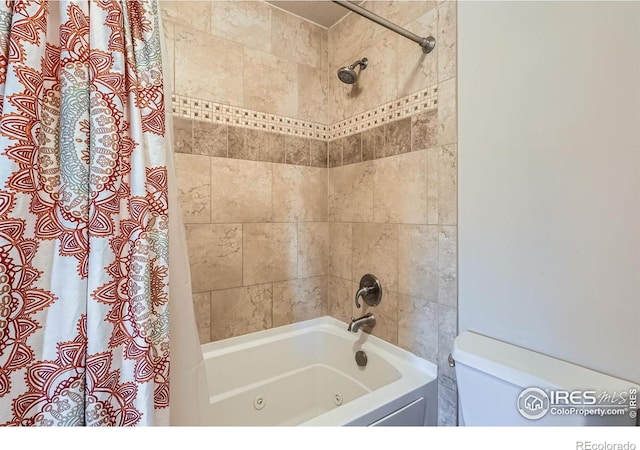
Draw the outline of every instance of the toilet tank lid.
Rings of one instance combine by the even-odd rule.
[[[633,383],[524,348],[472,332],[467,331],[460,334],[454,341],[454,347],[452,355],[457,365],[462,364],[493,376],[523,388],[534,387],[574,390],[591,390],[613,392],[620,392],[639,387]]]

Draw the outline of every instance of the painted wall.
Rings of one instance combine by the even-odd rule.
[[[637,351],[640,341],[640,6],[639,2],[601,2],[461,2],[459,8],[459,331],[473,330],[632,381],[640,382],[640,364]]]

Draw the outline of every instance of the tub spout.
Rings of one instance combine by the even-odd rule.
[[[361,327],[366,327],[373,328],[376,323],[376,319],[372,313],[368,313],[362,317],[356,318],[352,318],[350,323],[348,327],[348,331],[353,333],[357,333]]]

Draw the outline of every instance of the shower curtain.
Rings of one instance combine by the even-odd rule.
[[[28,0],[0,2],[0,425],[99,425],[124,426],[169,424],[170,380],[169,302],[176,289],[169,287],[169,228],[182,225],[169,217],[165,114],[160,20],[156,1],[109,0],[49,1]],[[192,359],[189,372],[198,367],[199,361]],[[193,344],[193,339],[178,339]]]

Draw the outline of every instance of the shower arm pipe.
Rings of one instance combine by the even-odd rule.
[[[435,38],[433,36],[421,37],[374,13],[366,9],[347,1],[334,1],[333,2],[380,25],[409,39],[419,44],[424,53],[429,53],[434,49],[436,42]]]

